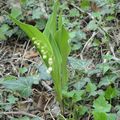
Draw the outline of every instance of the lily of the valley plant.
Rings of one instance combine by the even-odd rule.
[[[59,15],[57,20],[57,16],[59,5],[59,4],[57,1],[54,6],[54,10],[47,23],[45,29],[43,33],[41,32],[35,27],[31,25],[26,24],[19,21],[15,18],[11,16],[10,17],[13,21],[14,22],[28,35],[32,42],[36,47],[42,58],[44,62],[47,67],[47,72],[51,75],[54,82],[54,88],[56,93],[56,97],[60,104],[62,104],[62,90],[67,84],[68,79],[67,66],[67,58],[70,52],[70,46],[68,41],[69,37],[67,30],[64,27],[62,23],[62,18],[61,14]]]

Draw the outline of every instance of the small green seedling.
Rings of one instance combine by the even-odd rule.
[[[62,106],[62,90],[67,84],[68,79],[67,68],[67,58],[70,52],[70,45],[68,41],[69,37],[67,30],[64,27],[62,23],[62,18],[61,13],[58,17],[58,21],[57,18],[57,13],[59,6],[59,2],[57,1],[54,6],[54,8],[53,12],[48,21],[45,29],[43,33],[41,32],[35,27],[31,25],[26,24],[19,21],[15,18],[11,16],[10,17],[13,21],[15,23],[28,35],[32,42],[36,47],[40,54],[43,60],[47,67],[47,72],[51,75],[54,82],[54,86],[57,98],[57,99],[60,103]]]

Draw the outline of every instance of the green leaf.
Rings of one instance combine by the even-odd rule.
[[[110,74],[112,75],[107,75],[101,79],[100,83],[99,83],[98,87],[110,85],[111,83],[115,83],[113,82],[119,77],[115,74]]]
[[[74,103],[81,100],[82,98],[82,96],[84,92],[83,90],[78,90],[80,91],[76,90],[74,90],[69,92],[67,91],[63,91],[63,96],[67,98],[71,98]]]
[[[57,1],[56,3],[55,1],[54,8],[53,12],[48,21],[46,25],[45,29],[43,33],[44,33],[49,39],[51,34],[52,38],[54,38],[54,35],[57,29],[56,30],[57,26],[56,27],[57,23],[57,20],[56,22],[57,19],[56,20],[57,17],[57,9],[59,8],[59,4],[58,0]]]
[[[108,103],[105,99],[104,96],[100,95],[102,96],[99,96],[95,101],[94,99],[93,105],[95,113],[96,112],[109,112],[111,108],[111,105],[109,104]]]
[[[93,114],[94,120],[107,120],[107,114],[103,112],[93,112]]]
[[[43,55],[41,51],[41,47],[44,47],[44,49],[47,53],[47,59],[45,60],[44,60],[46,65],[48,66],[48,57],[49,58],[53,57],[53,51],[48,39],[47,38],[45,35],[40,32],[37,28],[32,26],[33,25],[27,25],[29,24],[22,23],[16,19],[11,16],[10,17],[23,31],[33,40],[31,40],[36,47],[38,51],[39,51],[41,55]],[[31,38],[36,38],[34,39]]]
[[[113,98],[117,96],[117,89],[114,87],[113,89],[110,85],[105,92],[105,98],[108,99],[108,100]]]
[[[106,63],[102,63],[104,64],[98,64],[97,66],[103,73],[104,75],[109,69],[110,71],[110,65]]]
[[[79,81],[74,84],[74,86],[77,90],[81,90],[86,84],[87,83],[91,82],[90,81],[90,78],[81,78]]]
[[[62,59],[62,66],[61,64],[62,74],[61,72],[62,76],[62,85],[65,85],[67,83],[68,79],[67,66],[66,68],[67,64],[67,59],[70,52],[70,45],[68,40],[69,38],[69,36],[67,30],[63,27],[65,26],[61,26],[61,28],[56,32],[55,37],[56,42],[60,52]]]
[[[87,114],[88,108],[86,106],[78,105],[80,106],[76,105],[75,108],[75,113],[76,111],[75,115],[76,113],[78,117],[81,116],[83,116],[86,112]]]
[[[96,85],[93,83],[89,82],[86,87],[86,91],[90,93],[91,94],[97,89]]]

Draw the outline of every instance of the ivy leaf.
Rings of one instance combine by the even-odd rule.
[[[74,84],[74,86],[77,90],[81,90],[86,84],[86,83],[90,82],[90,78],[81,78],[79,81]]]
[[[30,96],[32,92],[31,86],[32,88],[32,83],[34,82],[31,78],[30,80],[28,76],[28,78],[22,77],[17,80],[7,80],[2,82],[1,84],[4,86],[6,86],[4,87],[10,89],[14,91],[18,91],[21,95],[21,96],[26,97]]]
[[[118,77],[116,74],[110,74],[112,75],[107,75],[101,79],[100,83],[99,83],[98,87],[100,87],[104,85],[105,86],[109,85],[115,81]]]
[[[81,100],[82,98],[82,96],[84,92],[83,90],[78,90],[80,91],[76,90],[74,90],[69,92],[67,91],[63,91],[63,96],[67,98],[71,98],[74,103]]]
[[[106,64],[98,64],[97,66],[103,73],[104,75],[109,69],[110,71],[110,65],[105,63]]]
[[[69,62],[73,69],[80,70],[86,70],[86,69],[91,63],[91,61],[86,60],[82,60],[72,57],[67,58],[69,59]]]
[[[97,88],[95,84],[90,82],[89,82],[86,87],[86,91],[89,92],[94,92]]]
[[[104,96],[100,95],[102,96],[99,96],[95,101],[94,99],[93,105],[95,113],[96,112],[109,112],[111,108],[111,105],[109,104],[108,103],[105,99]]]

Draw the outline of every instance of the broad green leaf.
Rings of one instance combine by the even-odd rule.
[[[56,32],[55,39],[60,52],[62,59],[62,66],[61,64],[62,74],[61,72],[62,76],[61,74],[62,78],[62,85],[63,87],[64,83],[65,85],[68,80],[66,79],[68,79],[67,66],[66,68],[67,63],[67,59],[70,52],[70,45],[68,39],[69,41],[69,37],[68,33],[64,27],[62,25],[61,29],[60,29]]]
[[[48,66],[48,59],[53,57],[54,55],[53,56],[53,51],[48,39],[47,38],[44,34],[43,34],[35,27],[34,27],[31,25],[26,24],[19,21],[11,16],[9,17],[25,32],[31,39],[31,40],[36,47],[38,51],[39,51],[41,55],[43,55],[41,49],[43,47],[45,52],[47,52],[47,56],[46,60],[44,60],[46,65]],[[32,39],[33,38],[35,39]]]
[[[95,101],[94,99],[93,105],[95,113],[96,112],[109,112],[111,108],[111,105],[109,104],[108,103],[105,99],[104,96],[100,95],[102,96],[99,96]]]

